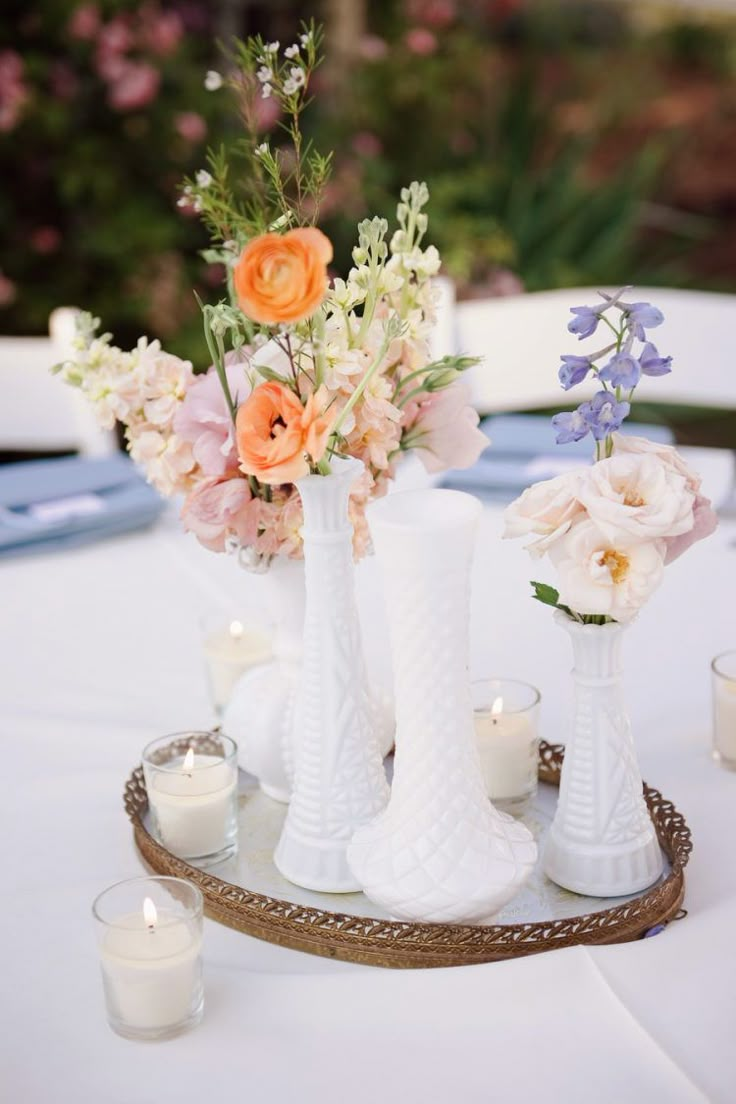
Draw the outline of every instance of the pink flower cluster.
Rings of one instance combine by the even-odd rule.
[[[701,479],[689,469],[674,447],[655,444],[647,439],[615,433],[613,455],[592,465],[530,486],[506,511],[504,537],[535,536],[528,550],[537,557],[548,553],[559,575],[559,603],[582,615],[606,615],[618,621],[629,621],[660,584],[665,567],[696,542],[713,532],[718,522],[709,500],[700,493]]]
[[[23,110],[29,98],[29,91],[24,79],[24,66],[22,58],[13,50],[0,51],[0,132],[6,133],[12,131],[21,119]]]

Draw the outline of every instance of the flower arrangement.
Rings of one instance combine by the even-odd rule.
[[[461,355],[431,360],[427,341],[435,316],[435,294],[430,280],[441,264],[436,248],[426,245],[428,189],[416,182],[402,189],[393,236],[383,218],[362,220],[348,278],[330,280],[331,243],[315,224],[331,162],[303,140],[300,122],[313,72],[320,63],[320,32],[312,23],[287,50],[258,37],[236,44],[236,68],[227,81],[237,94],[247,137],[237,144],[237,180],[226,151],[211,151],[207,167],[185,182],[180,201],[201,215],[213,238],[205,258],[225,265],[227,295],[215,305],[200,304],[211,365],[202,373],[143,338],[131,352],[118,349],[89,314],[80,317],[74,356],[58,367],[63,379],[81,389],[94,405],[104,427],[122,422],[130,455],[142,465],[150,481],[166,495],[185,494],[182,522],[207,547],[215,551],[238,549],[247,565],[262,570],[274,555],[301,556],[302,510],[294,482],[309,472],[328,474],[333,456],[356,456],[366,469],[350,501],[357,556],[367,550],[367,532],[363,511],[368,499],[385,493],[402,454],[414,450],[430,471],[471,465],[487,444],[461,375],[475,360]],[[263,98],[276,101],[289,144],[273,150],[258,132],[256,105]]]
[[[618,432],[629,413],[634,393],[642,375],[659,376],[671,371],[671,357],[661,356],[646,332],[662,323],[664,315],[649,303],[626,301],[627,287],[612,296],[600,294],[604,302],[591,306],[573,307],[568,330],[583,340],[604,326],[612,338],[601,350],[585,356],[563,355],[558,375],[565,391],[592,377],[601,388],[574,411],[557,414],[553,419],[559,445],[591,435],[595,441],[595,463],[531,486],[506,509],[504,537],[535,536],[528,549],[535,556],[548,555],[559,575],[559,589],[533,581],[534,597],[561,610],[579,622],[597,624],[630,620],[662,581],[665,566],[715,529],[717,521],[709,500],[700,493],[700,480],[673,447]]]

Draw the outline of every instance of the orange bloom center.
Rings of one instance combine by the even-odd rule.
[[[602,554],[601,562],[609,571],[614,584],[620,584],[627,576],[630,564],[629,558],[621,552],[614,550],[608,550]]]

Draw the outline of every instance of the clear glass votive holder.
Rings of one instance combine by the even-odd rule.
[[[498,808],[517,813],[536,794],[539,739],[538,731],[539,691],[527,683],[510,679],[493,678],[472,682],[471,689],[473,702],[476,742],[488,796]]]
[[[93,903],[92,910],[96,926],[108,1023],[117,1034],[131,1039],[149,1041],[170,1038],[201,1022],[204,1003],[201,956],[203,921],[203,897],[198,888],[188,881],[172,877],[139,877],[117,883],[101,893]]]
[[[722,653],[714,658],[711,665],[713,698],[713,756],[725,769],[736,770],[736,649]]]
[[[236,742],[220,732],[183,732],[162,737],[149,743],[143,750],[142,761],[154,836],[167,850],[199,867],[208,867],[232,857],[237,850],[238,767]]]
[[[217,717],[221,721],[235,686],[245,672],[270,660],[272,656],[272,633],[264,626],[251,617],[239,616],[229,616],[225,611],[212,611],[201,619],[202,643],[211,700]]]

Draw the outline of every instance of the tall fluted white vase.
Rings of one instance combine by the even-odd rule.
[[[289,801],[293,774],[293,751],[297,704],[302,672],[305,601],[304,565],[302,561],[276,556],[260,581],[267,594],[266,604],[275,624],[272,660],[245,673],[237,683],[223,718],[224,730],[238,742],[240,767],[258,778],[260,786],[268,796],[285,803]]]
[[[663,861],[656,834],[643,797],[643,787],[622,688],[621,645],[625,626],[614,622],[603,625],[582,625],[560,612],[554,616],[571,637],[574,656],[574,696],[573,719],[566,744],[558,804],[544,852],[544,870],[550,879],[567,889],[589,896],[618,896],[636,893],[654,883],[662,873]]]
[[[350,865],[367,896],[400,920],[481,923],[500,909],[517,891],[533,869],[537,848],[527,828],[495,809],[488,799],[476,748],[468,666],[469,653],[470,567],[481,505],[473,496],[444,489],[394,494],[370,506],[368,514],[374,546],[380,562],[389,621],[395,682],[397,726],[393,782],[389,806],[375,821],[356,832],[348,852]]]
[[[301,695],[296,735],[294,791],[274,859],[283,876],[305,888],[334,892],[352,892],[360,886],[347,865],[346,848],[356,829],[383,809],[389,794],[378,737],[375,710],[369,698],[354,590],[352,527],[348,515],[348,501],[351,488],[364,469],[360,461],[350,458],[331,460],[331,475],[310,475],[296,482],[304,507],[304,550],[306,577],[306,604]]]

